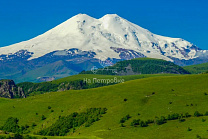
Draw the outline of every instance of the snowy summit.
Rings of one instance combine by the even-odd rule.
[[[147,57],[165,59],[163,60],[174,61],[175,58],[181,60],[188,60],[196,58],[202,56],[204,57],[208,55],[208,51],[200,49],[191,43],[180,38],[175,38],[165,37],[151,33],[150,31],[130,22],[123,18],[115,14],[108,14],[99,19],[96,19],[85,14],[79,14],[66,21],[52,29],[30,40],[22,42],[8,46],[0,48],[0,55],[10,55],[15,53],[21,50],[25,50],[32,55],[27,59],[29,60],[41,57],[51,52],[76,48],[82,51],[90,51],[96,53],[95,58],[99,59],[102,57],[120,59],[123,52],[118,50],[122,50],[129,51],[127,55],[131,55],[132,58],[137,57],[133,52],[138,53]]]

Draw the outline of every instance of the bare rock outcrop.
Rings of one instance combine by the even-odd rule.
[[[25,95],[22,89],[22,88],[16,86],[15,82],[12,80],[0,80],[0,97],[11,98],[25,98]]]

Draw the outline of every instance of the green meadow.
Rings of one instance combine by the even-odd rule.
[[[81,90],[72,90],[61,92],[52,92],[33,96],[22,99],[10,99],[0,98],[0,126],[3,126],[6,120],[10,117],[15,117],[19,119],[19,125],[29,125],[30,127],[27,134],[41,138],[42,136],[33,135],[42,129],[49,127],[58,120],[59,116],[67,116],[74,112],[82,112],[89,108],[107,108],[107,113],[102,116],[99,121],[94,122],[90,127],[83,126],[76,128],[75,132],[69,132],[65,137],[47,137],[48,139],[57,138],[78,138],[113,139],[153,138],[151,139],[160,138],[168,139],[183,138],[198,138],[196,137],[208,138],[208,116],[195,117],[194,114],[196,110],[203,114],[208,110],[208,74],[202,74],[198,75],[183,75],[179,76],[169,75],[164,76],[152,75],[138,75],[126,76],[124,83],[117,84],[103,87]],[[181,122],[178,120],[171,120],[161,125],[158,125],[154,123],[148,125],[147,127],[131,126],[131,122],[135,119],[147,120],[163,116],[167,117],[169,114],[178,113],[185,113],[187,112],[192,116]],[[82,78],[100,78],[105,77],[102,75],[77,75],[54,81],[52,82],[55,83],[61,82],[64,80],[76,80]],[[125,115],[130,115],[131,118],[125,121],[122,127],[120,121]],[[44,120],[40,119],[43,114],[47,118]],[[37,126],[33,128],[31,126],[34,122]],[[106,79],[113,76],[105,76]],[[52,109],[47,109],[49,105]],[[189,127],[192,131],[187,131]]]
[[[197,74],[201,73],[206,72],[208,71],[208,63],[202,63],[204,64],[200,64],[188,66],[183,67],[183,68],[193,74]]]

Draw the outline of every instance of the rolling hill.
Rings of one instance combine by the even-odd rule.
[[[88,74],[78,74],[80,75],[75,75],[63,78],[56,80],[38,83],[28,82],[24,82],[16,84],[15,84],[13,80],[0,80],[0,97],[12,98],[24,98],[26,97],[49,92],[54,92],[58,91],[58,92],[62,91],[71,90],[77,90],[94,88],[111,85],[120,83],[126,81],[137,79],[141,79],[150,77],[163,76],[176,76],[176,74],[145,74],[139,75],[119,76],[106,75]],[[102,83],[98,83],[96,79],[106,79],[106,81]]]
[[[33,96],[23,99],[10,99],[0,98],[0,110],[4,112],[0,112],[0,126],[3,126],[6,120],[11,116],[19,119],[19,125],[29,125],[29,127],[26,134],[33,136],[33,134],[49,127],[57,121],[60,116],[66,116],[76,112],[80,113],[85,111],[90,108],[107,108],[106,114],[105,114],[97,121],[88,127],[82,126],[75,128],[72,132],[72,129],[64,138],[80,138],[115,139],[160,138],[198,138],[196,137],[208,138],[207,131],[208,130],[207,121],[208,117],[206,116],[208,101],[208,74],[201,74],[199,75],[167,76],[153,77],[128,81],[119,84],[92,89],[80,90],[72,90],[61,92],[54,92]],[[140,119],[146,121],[151,119],[157,121],[162,116],[168,119],[168,114],[172,115],[175,113],[182,114],[189,113],[190,116],[179,118],[174,120],[166,120],[166,122],[160,125],[151,122],[147,127],[131,126],[133,121],[136,119]],[[127,119],[121,125],[121,120],[128,115],[129,115]],[[197,111],[205,116],[197,116],[196,111]],[[46,137],[50,139],[62,137]],[[32,127],[32,126],[34,122],[38,126]],[[41,119],[42,115],[44,115],[46,119]],[[43,136],[35,136],[39,138]]]
[[[208,63],[204,63],[202,64],[187,66],[183,67],[183,68],[193,74],[197,74],[201,73],[206,72],[208,71]]]
[[[159,59],[147,58],[138,58],[134,59],[128,60],[118,62],[112,66],[107,67],[99,69],[98,69],[95,67],[90,70],[92,71],[84,71],[80,73],[85,74],[89,74],[89,73],[109,75],[127,75],[146,74],[159,74],[163,73],[176,74],[189,74],[191,73],[187,71],[181,67],[171,62]]]
[[[57,80],[39,83],[25,82],[17,84],[17,87],[21,88],[26,97],[28,96],[46,93],[49,92],[63,91],[70,90],[77,90],[94,88],[111,85],[119,83],[126,81],[137,79],[141,79],[150,77],[163,76],[176,76],[172,74],[145,74],[139,75],[119,76],[106,75],[86,74],[78,74],[80,75],[75,75],[64,78],[59,79]],[[99,83],[94,79],[116,80],[112,82],[107,82]]]

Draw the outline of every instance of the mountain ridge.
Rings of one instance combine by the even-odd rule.
[[[12,79],[16,82],[22,81],[35,81],[39,78],[46,77],[51,78],[55,77],[60,78],[66,77],[75,74],[79,73],[84,70],[90,70],[94,65],[98,68],[103,68],[102,62],[109,61],[112,65],[119,61],[127,60],[146,57],[161,59],[172,62],[181,66],[197,64],[208,62],[208,50],[202,50],[191,43],[180,38],[174,38],[166,37],[154,34],[147,30],[115,14],[108,14],[98,19],[96,19],[85,14],[78,14],[48,31],[32,39],[8,46],[0,48],[0,79]],[[53,65],[61,59],[64,63],[64,69],[62,64],[58,64],[64,70],[58,70],[54,72],[47,72],[43,75],[35,69],[46,69],[43,67],[53,68]],[[31,74],[31,78],[27,76],[27,72],[37,74],[34,76]],[[55,68],[59,69],[58,66]]]
[[[196,58],[198,54],[197,53],[207,54],[208,52],[205,50],[203,51],[191,43],[180,38],[174,38],[166,37],[154,34],[150,32],[150,31],[130,22],[123,18],[115,14],[108,14],[98,19],[96,19],[85,14],[79,14],[74,16],[66,21],[46,32],[32,39],[15,44],[5,47],[0,48],[0,55],[5,54],[14,53],[18,50],[27,50],[33,53],[29,59],[29,60],[43,56],[48,53],[57,50],[63,50],[73,48],[78,48],[85,51],[89,51],[90,50],[96,53],[95,57],[99,59],[101,55],[112,58],[120,58],[119,55],[109,48],[112,46],[119,48],[131,49],[140,52],[148,57],[157,58],[161,58],[169,61],[173,61],[169,56],[181,59],[187,59],[185,60]],[[172,46],[175,49],[171,49]],[[166,46],[168,50],[166,50]]]

